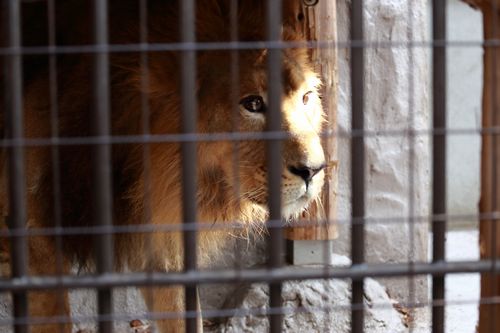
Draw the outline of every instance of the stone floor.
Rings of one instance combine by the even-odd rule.
[[[479,274],[455,274],[447,276],[446,281],[446,300],[448,304],[446,308],[446,332],[451,333],[474,333],[478,318],[479,282]],[[447,234],[447,241],[446,245],[447,255],[447,260],[476,260],[479,258],[478,241],[478,232],[475,230],[467,231],[452,231]],[[73,315],[91,314],[95,312],[95,302],[93,293],[88,293],[72,294]],[[137,301],[139,297],[136,292],[127,292],[123,293],[117,293],[117,307],[123,310],[127,309],[129,313],[140,313],[144,311],[144,305]],[[430,309],[426,307],[419,310],[415,316],[415,325],[412,331],[414,333],[430,333]],[[8,311],[5,307],[5,302],[0,302],[0,318],[5,315]],[[6,327],[0,327],[0,333],[6,333],[11,331]],[[123,332],[128,331],[125,326]]]

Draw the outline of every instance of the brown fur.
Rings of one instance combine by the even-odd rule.
[[[239,222],[250,227],[262,227],[267,215],[265,204],[267,200],[265,143],[262,139],[238,142],[200,142],[197,147],[197,165],[199,222],[217,226],[198,233],[199,266],[207,266],[231,231],[218,227],[225,222]],[[180,143],[155,142],[148,144],[117,144],[112,146],[113,224],[130,226],[147,223],[155,225],[178,225],[182,220]],[[180,110],[181,54],[177,52],[150,52],[148,56],[149,83],[145,85],[139,54],[133,53],[116,53],[111,56],[111,123],[113,135],[142,135],[146,128],[153,135],[180,133]],[[284,142],[283,165],[283,196],[286,218],[299,213],[318,195],[323,182],[323,171],[315,176],[306,195],[299,196],[304,187],[304,180],[288,171],[287,167],[301,165],[320,166],[325,162],[318,135],[322,125],[322,110],[316,91],[319,83],[305,49],[290,49],[283,52],[283,130],[292,135]],[[231,79],[231,51],[198,51],[197,99],[199,104],[197,129],[199,133],[260,132],[265,128],[264,115],[252,114],[235,104],[232,95],[236,91]],[[92,57],[88,55],[58,57],[58,131],[60,137],[84,137],[90,135],[90,112],[92,105]],[[93,221],[92,147],[85,145],[59,147],[59,156],[61,221],[64,227],[91,226]],[[180,232],[155,232],[151,233],[117,234],[115,238],[115,262],[117,271],[127,267],[133,271],[177,271],[183,268],[182,236]],[[28,224],[29,228],[52,227],[55,218],[53,166],[50,147],[27,147],[26,152],[26,191],[28,207]],[[31,69],[31,75],[25,84],[25,136],[31,138],[46,138],[51,136],[49,89],[45,58]],[[239,65],[236,101],[248,95],[265,95],[267,90],[266,68],[267,50],[244,50],[235,52]],[[230,41],[228,0],[199,0],[197,15],[197,42]],[[179,41],[178,9],[174,1],[150,1],[148,43],[170,43]],[[110,38],[112,43],[126,44],[138,42],[137,3],[131,0],[110,2],[111,13]],[[238,39],[242,41],[259,41],[265,39],[265,1],[241,1],[238,17]],[[30,272],[36,275],[59,274],[54,237],[30,237]],[[89,43],[90,39],[85,27],[89,16],[79,13],[84,20],[70,23],[60,15],[69,15],[69,22],[76,17],[68,14],[90,10],[84,5],[77,10],[76,1],[69,1],[74,12],[65,7],[58,12],[62,28],[58,36],[59,44]],[[62,260],[62,272],[66,273],[75,256],[82,263],[91,263],[93,245],[88,235],[63,237],[66,255]],[[31,294],[31,315],[48,316],[68,313],[67,295],[59,299],[53,292]],[[183,311],[182,288],[156,289],[148,305],[154,312]],[[182,331],[183,323],[179,320],[163,320],[158,323],[162,333]],[[0,205],[4,216],[8,216],[7,179],[3,175]],[[282,38],[289,41],[301,40],[302,36],[285,26]],[[145,119],[142,112],[142,93],[147,97],[150,119]],[[36,326],[33,332],[54,332],[53,325]],[[303,94],[313,91],[307,107],[302,104]],[[233,158],[236,153],[238,157],[236,167]]]

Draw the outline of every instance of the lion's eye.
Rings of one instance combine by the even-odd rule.
[[[240,101],[240,103],[247,111],[252,112],[259,112],[261,113],[265,111],[266,107],[262,97],[257,95],[251,95],[244,98]]]
[[[313,94],[313,91],[308,91],[307,93],[303,95],[303,104],[306,105],[308,104],[310,97],[311,94]]]

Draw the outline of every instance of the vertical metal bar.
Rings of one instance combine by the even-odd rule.
[[[409,148],[408,155],[408,195],[409,199],[408,214],[408,228],[409,242],[408,261],[409,265],[408,294],[408,300],[409,304],[416,304],[415,293],[416,284],[414,271],[415,251],[415,174],[415,164],[416,160],[415,151],[415,105],[414,90],[415,86],[414,73],[414,48],[409,47],[408,51],[408,128],[409,132],[408,137],[408,144]],[[414,26],[413,16],[414,10],[414,3],[410,1],[407,7],[407,18],[408,22],[407,31],[407,36],[408,42],[413,42],[414,38],[413,30]],[[410,316],[414,316],[415,310],[413,305],[410,309]],[[414,325],[410,325],[409,329],[409,333],[414,331]]]
[[[196,86],[196,51],[189,49],[182,52],[182,129],[183,133],[196,133],[197,111]],[[196,142],[182,142],[182,176],[183,222],[186,226],[197,223],[197,216],[196,188],[197,182],[196,153]],[[195,21],[196,9],[194,0],[181,0],[181,30],[182,42],[193,46],[196,40],[195,27]],[[188,230],[184,230],[184,267],[185,271],[191,271],[196,270],[197,262],[197,252],[196,231],[192,228],[188,228]],[[196,286],[185,287],[186,311],[193,313],[198,310],[197,303],[197,290]],[[186,318],[186,332],[197,332],[197,317]]]
[[[52,52],[49,56],[49,92],[50,104],[51,136],[55,141],[59,136],[58,105],[57,59],[57,55]],[[54,226],[59,230],[62,226],[61,199],[59,153],[59,146],[54,143],[51,146],[52,171],[53,213]],[[47,0],[47,7],[48,43],[49,47],[56,47],[56,0]],[[62,236],[59,234],[55,234],[56,250],[56,270],[57,274],[62,276],[64,272]],[[58,293],[59,301],[58,305],[61,309],[64,305],[64,293]],[[59,327],[59,332],[64,332],[64,325],[62,322]]]
[[[233,132],[240,132],[240,108],[239,104],[240,96],[240,80],[239,65],[240,67],[239,57],[240,51],[236,49],[232,49],[230,56],[231,90],[231,104],[233,108],[232,117],[232,128]],[[235,141],[232,143],[233,151],[233,179],[234,187],[233,191],[238,208],[240,205],[241,190],[239,173],[240,149],[241,142]],[[230,38],[231,42],[238,42],[239,30],[238,22],[239,16],[239,0],[230,0],[230,7],[229,15],[230,19]],[[234,249],[235,253],[234,268],[239,269],[243,268],[245,262],[242,257],[244,247],[241,242],[234,242]]]
[[[268,247],[270,255],[269,262],[269,268],[277,268],[282,266],[284,261],[284,241],[282,228],[278,226],[282,218],[281,207],[282,149],[282,142],[279,140],[269,140],[267,143],[268,177],[268,191],[269,219],[273,225],[270,231],[270,235]],[[282,86],[282,50],[277,48],[268,50],[268,78],[267,82],[268,86],[268,110],[266,122],[267,131],[281,131],[281,112]],[[281,37],[282,13],[282,0],[268,1],[267,12],[267,32],[268,40],[273,41],[279,41]],[[282,305],[282,283],[273,283],[269,285],[270,291],[270,307],[272,311],[278,311],[270,314],[270,332],[281,332],[283,318],[279,311]]]
[[[95,55],[93,88],[94,86],[94,104],[92,124],[92,135],[106,137],[110,136],[110,97],[109,74],[109,55],[106,49],[108,45],[108,11],[107,0],[94,0],[94,18],[95,24],[94,36],[95,44],[103,50]],[[111,181],[111,148],[109,144],[99,144],[94,147],[93,176],[95,192],[94,196],[95,224],[105,227],[112,227],[112,204]],[[113,238],[111,233],[105,232],[95,237],[95,255],[98,274],[104,274],[111,272],[113,268]],[[109,318],[112,313],[111,289],[100,289],[98,293],[98,315],[109,317],[103,320],[101,316],[98,325],[100,333],[112,332],[113,321]]]
[[[432,8],[433,40],[435,44],[433,50],[433,130],[444,130],[446,127],[446,49],[444,43],[446,39],[446,0],[434,0]],[[446,221],[444,217],[435,218],[438,216],[443,216],[446,212],[446,134],[433,135],[433,220],[432,226],[433,236],[433,262],[439,262],[445,260],[445,243]],[[440,306],[434,305],[432,311],[432,328],[434,333],[440,333],[444,332],[444,306]],[[444,275],[433,277],[432,296],[434,301],[439,301],[444,300],[445,292],[445,280]]]
[[[148,92],[150,86],[149,55],[147,51],[142,49],[140,53],[141,99],[142,129],[142,135],[150,135],[150,115],[149,96]],[[143,223],[146,225],[150,224],[152,219],[151,202],[151,148],[149,142],[143,144],[143,167],[144,195],[143,204],[144,208]],[[148,0],[139,0],[140,45],[144,48],[148,42],[148,36],[149,32],[148,25]],[[153,253],[152,246],[153,233],[148,233],[146,236],[146,246],[145,250],[150,257]],[[144,295],[146,304],[153,304],[153,289],[149,288]],[[151,287],[153,284],[152,282],[148,285]],[[151,275],[152,271],[146,272]]]
[[[57,55],[52,53],[49,56],[49,83],[50,105],[51,131],[51,137],[56,140],[59,135],[58,112],[58,105],[57,60]],[[60,203],[61,197],[60,193],[59,168],[59,151],[58,146],[52,145],[51,147],[53,179],[54,203],[54,221],[56,227],[61,227],[61,210]],[[55,0],[48,0],[47,6],[48,42],[48,47],[55,47],[56,43],[56,25]],[[60,249],[60,237],[58,237],[58,250]],[[57,252],[58,257],[62,254],[62,253]],[[59,258],[58,263],[62,262]]]
[[[22,139],[24,130],[23,119],[22,84],[22,54],[14,52],[5,58],[5,86],[6,114],[7,118],[6,125],[7,136],[14,140]],[[15,145],[8,148],[9,188],[9,200],[10,204],[9,211],[10,217],[8,221],[9,227],[13,230],[23,230],[26,226],[26,204],[24,154],[24,147],[20,145]],[[9,0],[7,4],[6,17],[4,21],[5,26],[7,46],[17,52],[21,46],[21,17],[19,0]],[[10,239],[12,258],[11,262],[12,277],[22,277],[28,275],[28,257],[27,240],[25,236],[15,236]],[[21,320],[28,317],[28,308],[27,295],[25,291],[13,292],[13,309],[14,319]],[[14,324],[15,333],[28,332],[28,326],[24,324]]]
[[[352,0],[351,11],[351,38],[353,45],[351,48],[351,92],[352,114],[352,130],[353,134],[351,146],[351,167],[352,207],[351,252],[353,265],[364,263],[364,243],[365,237],[364,233],[365,199],[365,166],[364,139],[363,135],[364,125],[364,48],[362,44],[364,39],[363,8],[363,0]],[[352,310],[351,314],[352,332],[357,333],[363,332],[364,328],[364,320],[363,299],[364,281],[362,279],[352,281]]]
[[[149,58],[147,51],[141,49],[140,56],[141,78],[141,103],[142,125],[142,135],[150,135],[150,111],[148,90],[150,85]],[[144,214],[144,224],[149,224],[151,221],[152,212],[151,211],[151,183],[150,146],[148,142],[143,145],[143,149],[144,189],[144,205],[145,209]],[[141,46],[145,47],[148,41],[148,0],[140,0],[139,5],[140,38]],[[151,242],[148,240],[148,253],[152,254],[152,249],[150,248]],[[152,236],[150,233],[148,237]]]

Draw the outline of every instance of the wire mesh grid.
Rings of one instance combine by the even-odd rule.
[[[500,128],[494,119],[478,129],[448,129],[446,125],[446,49],[450,47],[481,47],[496,50],[499,40],[447,41],[445,0],[432,1],[432,41],[415,41],[412,37],[412,1],[408,1],[408,41],[367,41],[362,21],[366,4],[361,0],[351,0],[350,40],[316,40],[303,36],[282,40],[290,20],[305,20],[304,13],[319,5],[318,1],[296,1],[301,10],[298,16],[288,16],[292,1],[141,0],[107,1],[10,0],[2,2],[3,26],[0,53],[3,63],[2,164],[2,211],[5,221],[0,229],[1,250],[10,271],[0,281],[0,292],[12,295],[12,316],[0,319],[0,326],[11,326],[15,332],[70,332],[70,323],[97,322],[98,332],[113,332],[113,322],[140,319],[159,321],[158,331],[201,331],[201,319],[253,316],[269,316],[269,331],[282,332],[285,316],[314,312],[334,313],[343,310],[351,313],[351,332],[365,332],[365,284],[368,277],[408,277],[409,299],[401,305],[408,308],[432,308],[432,332],[445,332],[445,307],[468,302],[445,299],[445,275],[469,272],[496,274],[499,270],[496,255],[481,260],[452,262],[445,260],[446,224],[458,220],[497,221],[495,185],[490,207],[477,214],[449,214],[446,210],[446,138],[455,135],[476,135],[492,138],[492,156]],[[327,182],[335,177],[335,169],[321,171],[326,166],[290,165],[287,149],[297,138],[281,112],[292,90],[301,90],[287,83],[289,62],[301,70],[299,62],[285,54],[289,50],[317,50],[350,50],[351,128],[347,132],[327,125],[316,134],[326,143],[343,138],[351,141],[351,218],[343,219],[328,214],[311,216],[293,222],[293,228],[315,226],[327,230],[333,224],[350,226],[352,264],[346,267],[330,266],[285,266],[285,233],[283,194],[284,170],[304,180],[306,191],[318,168],[320,172],[328,173]],[[241,162],[251,153],[241,143],[265,144],[264,174],[253,164],[253,173],[261,175],[268,191],[258,203],[267,229],[267,267],[249,268],[242,263],[244,248],[235,244],[236,262],[232,268],[208,270],[198,267],[204,254],[203,232],[246,233],[249,226],[231,216],[224,221],[213,221],[200,207],[200,181],[217,190],[221,170],[213,170],[201,180],[199,166],[214,156],[200,156],[200,146],[207,143],[231,152],[223,156],[231,166],[222,171],[233,178],[233,196],[240,199],[246,185],[239,175]],[[373,130],[365,127],[365,51],[370,48],[432,49],[432,129],[416,129],[413,89],[418,84],[410,73],[408,89],[409,129]],[[408,216],[374,218],[366,216],[366,139],[382,137],[409,139]],[[198,290],[201,285],[255,283],[268,283],[269,306],[261,308],[200,309]],[[342,279],[352,282],[352,294],[345,304],[283,307],[283,288],[287,281]],[[410,250],[405,263],[367,263],[365,229],[372,224],[396,224],[408,223]],[[416,140],[421,137],[432,137],[432,215],[417,216],[413,199],[415,194]],[[139,316],[113,311],[112,289],[131,286],[140,287],[150,310]],[[95,315],[70,317],[66,289],[96,289],[97,307]],[[420,262],[415,259],[413,233],[419,224],[430,224],[432,231],[432,262]],[[258,53],[263,91],[248,92],[248,87],[240,83],[248,71],[247,54]],[[72,254],[66,256],[68,242],[84,243],[84,254],[92,258],[88,274],[81,263],[78,274],[70,275]],[[199,127],[200,119],[212,109],[227,108],[224,130]],[[432,276],[432,299],[425,302],[416,301],[415,276]],[[161,145],[173,145],[180,160],[175,171],[165,158],[155,158]],[[206,84],[227,88],[222,93],[228,105],[217,105],[218,100],[200,96]],[[177,190],[158,190],[157,173],[177,175]],[[223,58],[225,72],[211,71],[200,58],[214,54]],[[162,253],[156,246],[160,234],[174,235],[164,240],[174,242],[176,254]],[[156,202],[176,211],[177,221],[161,221],[163,216],[152,208]],[[224,15],[224,36],[210,35],[211,17]],[[124,125],[117,108],[138,107],[133,123]],[[265,127],[254,126],[243,130],[242,104],[254,123],[265,119]],[[499,304],[494,279],[492,293],[480,299],[480,305]],[[157,115],[162,112],[177,112],[181,117],[172,125]],[[259,29],[249,40],[243,38],[245,25],[258,23]],[[74,24],[80,40],[59,41]],[[83,179],[74,179],[66,168],[87,168]],[[73,78],[88,80],[78,90],[67,93]],[[136,34],[134,38],[113,40],[116,33],[130,30]],[[491,248],[496,248],[496,223],[491,223]],[[148,254],[148,262],[136,258],[138,248]],[[242,21],[241,12],[250,7],[251,20]],[[31,195],[44,185],[47,198]],[[496,185],[496,163],[492,157],[492,182]],[[373,308],[393,308],[393,304],[369,304]],[[162,12],[171,23],[158,26]],[[308,89],[300,98],[305,106],[310,97]],[[166,78],[161,82],[156,74],[164,69]],[[72,121],[86,124],[83,129],[71,126]],[[22,41],[29,32],[39,39]],[[409,51],[409,67],[413,68],[414,54]],[[135,191],[140,191],[140,200],[131,200]],[[320,330],[332,331],[327,321]],[[166,88],[166,92],[152,89],[154,85]],[[73,107],[79,113],[62,114]],[[155,98],[168,102],[158,107]],[[177,31],[164,31],[177,23]],[[199,41],[200,29],[208,36]],[[158,63],[173,62],[162,69]],[[127,215],[134,216],[138,222],[130,222]],[[129,264],[130,273],[120,271]],[[493,322],[488,332],[497,331]],[[39,94],[40,101],[28,99]],[[201,80],[208,70],[209,80]],[[216,154],[214,149],[201,154]]]

